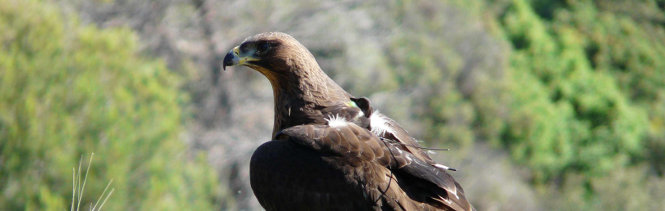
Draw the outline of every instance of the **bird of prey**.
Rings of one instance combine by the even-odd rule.
[[[267,210],[472,210],[462,188],[447,171],[453,169],[435,162],[411,136],[393,120],[375,110],[368,99],[355,97],[345,91],[324,73],[309,50],[290,35],[278,32],[269,32],[248,37],[238,46],[229,51],[223,62],[223,68],[236,65],[246,66],[263,74],[271,84],[274,96],[274,126],[271,140],[263,144],[253,153],[250,163],[250,181],[253,191],[261,205]]]

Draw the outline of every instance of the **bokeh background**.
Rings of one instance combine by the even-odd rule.
[[[272,93],[267,79],[251,69],[235,66],[222,73],[220,64],[226,52],[251,34],[268,31],[281,31],[293,35],[312,51],[324,70],[353,95],[369,97],[379,110],[393,117],[427,146],[452,149],[435,154],[435,159],[460,170],[452,173],[460,182],[477,210],[663,210],[665,202],[665,1],[661,0],[532,0],[435,1],[423,0],[388,1],[242,0],[0,0],[0,210],[69,210],[72,194],[72,169],[95,152],[81,207],[87,210],[112,178],[115,191],[104,207],[109,210],[261,210],[248,185],[248,161],[254,149],[270,138],[273,117]]]

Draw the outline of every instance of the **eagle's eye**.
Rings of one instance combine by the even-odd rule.
[[[242,43],[239,48],[240,52],[247,52],[248,50],[248,44],[246,43]]]
[[[256,50],[256,54],[262,54],[266,52],[270,48],[270,44],[267,42],[263,42],[258,44]]]

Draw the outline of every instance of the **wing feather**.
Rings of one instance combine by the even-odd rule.
[[[345,126],[311,125],[301,125],[288,128],[277,134],[276,139],[284,141],[288,141],[319,152],[337,168],[353,179],[349,182],[362,184],[363,188],[379,190],[387,190],[393,174],[398,184],[393,185],[401,188],[394,192],[384,192],[378,196],[369,192],[366,196],[377,196],[366,200],[377,202],[376,206],[383,206],[378,197],[389,198],[404,197],[398,207],[424,205],[441,208],[449,208],[453,206],[445,202],[452,202],[457,207],[468,209],[468,203],[463,197],[459,198],[458,185],[452,177],[445,171],[432,165],[398,146],[388,144],[368,130],[353,123],[349,123]],[[413,204],[404,204],[409,202],[409,196]],[[384,175],[387,171],[388,177]],[[363,190],[371,192],[373,190]],[[375,170],[379,168],[383,170]]]

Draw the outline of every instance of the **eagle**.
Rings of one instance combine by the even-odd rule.
[[[223,70],[228,66],[246,66],[259,72],[269,80],[274,94],[274,125],[271,140],[259,146],[250,159],[250,181],[251,187],[261,206],[268,210],[473,210],[466,198],[463,189],[447,171],[454,169],[438,163],[429,157],[426,150],[395,121],[374,109],[369,100],[363,97],[355,97],[347,92],[326,75],[308,49],[290,35],[279,32],[269,32],[250,36],[227,53],[223,61]]]

